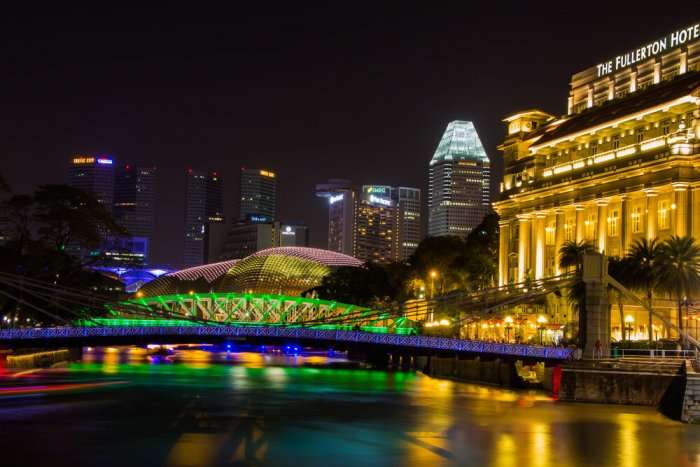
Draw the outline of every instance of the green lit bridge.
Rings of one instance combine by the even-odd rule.
[[[21,306],[51,318],[57,324],[45,327],[21,327],[0,330],[0,347],[42,347],[185,342],[218,342],[230,339],[241,339],[283,343],[291,341],[307,345],[343,347],[371,351],[408,352],[412,354],[429,354],[442,352],[559,360],[569,358],[570,349],[418,335],[415,321],[401,312],[382,311],[333,301],[269,294],[213,293],[172,294],[113,302],[96,294],[86,295],[84,290],[61,288],[28,279],[11,279],[1,275],[2,283],[21,287],[24,295],[12,294],[0,288],[0,293],[11,296]]]

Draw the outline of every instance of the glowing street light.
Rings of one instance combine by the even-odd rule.
[[[539,315],[536,321],[537,321],[538,325],[538,329],[540,336],[540,345],[544,344],[543,343],[543,337],[545,326],[547,322],[547,318],[543,315]]]
[[[506,316],[504,319],[505,324],[506,336],[506,342],[510,342],[510,332],[512,328],[513,323],[513,319],[512,316]]]

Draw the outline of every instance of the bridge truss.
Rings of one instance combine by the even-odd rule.
[[[410,334],[413,330],[413,322],[407,318],[390,313],[338,302],[311,298],[264,294],[218,293],[206,293],[178,294],[139,298],[106,305],[112,316],[121,319],[149,317],[163,319],[181,319],[213,324],[261,325],[329,327],[340,329],[360,329],[373,332],[386,332],[402,334]],[[82,325],[90,325],[90,321],[85,321]],[[99,323],[105,321],[95,319]]]

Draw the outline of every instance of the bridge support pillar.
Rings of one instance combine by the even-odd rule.
[[[579,331],[580,341],[583,348],[583,357],[587,359],[598,358],[605,358],[610,356],[610,310],[607,289],[607,258],[599,253],[584,254],[583,261],[582,279],[585,285],[584,311],[579,313]]]

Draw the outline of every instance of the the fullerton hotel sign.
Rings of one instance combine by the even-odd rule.
[[[597,77],[601,77],[658,55],[666,51],[683,45],[700,37],[700,22],[694,25],[681,29],[675,31],[662,38],[624,54],[616,56],[614,59],[596,65],[596,69]]]

